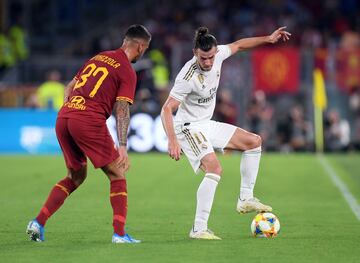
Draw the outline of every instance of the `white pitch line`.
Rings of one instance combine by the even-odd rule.
[[[317,154],[318,158],[320,162],[326,171],[328,175],[335,185],[339,190],[342,194],[353,212],[359,221],[360,221],[360,207],[356,199],[351,193],[348,189],[347,187],[341,180],[329,163],[324,157],[322,154]]]

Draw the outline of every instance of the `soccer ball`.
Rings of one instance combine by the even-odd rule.
[[[278,234],[280,230],[280,224],[279,220],[274,214],[266,212],[267,213],[260,213],[255,216],[251,224],[251,231],[254,237],[259,237],[272,238],[278,235]]]

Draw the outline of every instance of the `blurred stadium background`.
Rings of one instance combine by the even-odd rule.
[[[52,134],[51,122],[57,114],[38,112],[33,109],[58,109],[62,102],[62,84],[66,84],[72,78],[84,61],[101,50],[119,48],[124,30],[131,23],[144,23],[154,36],[151,46],[144,59],[135,64],[139,80],[133,113],[144,113],[132,127],[133,141],[130,148],[135,151],[166,150],[166,145],[157,126],[161,124],[155,121],[177,73],[181,67],[192,55],[192,39],[196,28],[200,25],[207,25],[221,43],[228,43],[239,38],[269,34],[279,26],[286,25],[292,36],[290,43],[263,47],[250,52],[244,52],[224,63],[215,119],[232,123],[262,135],[265,149],[269,151],[314,151],[316,134],[314,125],[313,76],[314,69],[318,68],[325,80],[327,103],[324,107],[324,129],[325,149],[329,151],[359,150],[360,134],[360,64],[359,3],[354,0],[301,1],[287,0],[265,1],[224,1],[212,0],[192,2],[188,1],[172,1],[58,0],[2,0],[0,4],[0,102],[2,123],[10,122],[9,128],[1,130],[1,137],[11,133],[10,139],[0,145],[0,152],[59,152]],[[141,128],[146,130],[139,135]]]
[[[132,262],[278,262],[358,262],[360,237],[360,180],[359,176],[360,150],[360,3],[356,0],[296,0],[238,1],[216,0],[189,1],[143,0],[0,0],[0,186],[1,223],[0,255],[3,262],[60,262],[77,260],[90,262],[122,260]],[[193,218],[195,193],[200,177],[190,176],[192,172],[184,157],[179,163],[171,162],[166,155],[167,144],[159,117],[160,109],[170,90],[175,77],[184,62],[192,57],[192,41],[195,29],[201,25],[206,25],[222,45],[241,38],[268,34],[283,24],[292,35],[291,41],[240,53],[223,63],[215,119],[238,125],[262,136],[265,150],[256,189],[262,199],[274,206],[282,224],[282,232],[278,239],[266,242],[251,239],[249,231],[252,214],[240,218],[234,211],[239,181],[239,155],[231,154],[220,157],[226,174],[218,191],[211,224],[225,239],[218,243],[193,243],[186,238]],[[49,220],[47,236],[50,241],[36,247],[25,239],[24,229],[27,222],[36,213],[52,185],[64,175],[65,170],[54,130],[57,111],[62,104],[63,88],[87,59],[102,50],[119,48],[124,30],[132,23],[143,23],[153,35],[151,46],[143,59],[133,65],[139,77],[135,103],[133,107],[129,139],[132,165],[128,179],[130,193],[129,206],[129,226],[132,233],[146,242],[136,248],[115,248],[109,244],[111,215],[108,200],[108,186],[100,171],[89,166],[89,176],[86,183],[56,216],[60,220]],[[107,124],[114,135],[115,121],[111,117]],[[321,157],[311,153],[324,150],[327,154]]]

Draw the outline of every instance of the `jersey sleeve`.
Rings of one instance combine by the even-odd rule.
[[[229,46],[227,45],[218,45],[218,48],[217,57],[221,59],[222,60],[224,60],[231,56],[231,50]]]
[[[171,90],[169,95],[179,101],[182,102],[187,95],[192,91],[191,86],[191,84],[186,80],[178,76],[175,81],[173,88]]]
[[[133,104],[134,100],[136,86],[137,76],[136,78],[136,73],[132,69],[124,69],[121,75],[120,82],[120,86],[118,89],[116,97],[116,101],[120,101],[121,100],[126,101],[131,104]]]

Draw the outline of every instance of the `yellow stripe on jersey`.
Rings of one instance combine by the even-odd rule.
[[[192,76],[195,71],[196,67],[196,62],[192,64],[189,69],[185,75],[183,79],[186,80],[190,80]]]
[[[126,101],[130,103],[131,104],[133,104],[133,100],[127,97],[121,96],[117,97],[116,96],[116,101],[120,101],[120,100],[122,101]]]
[[[189,81],[191,79],[195,72],[196,66],[195,68],[192,72],[191,70],[191,73],[187,78],[186,80]]]

